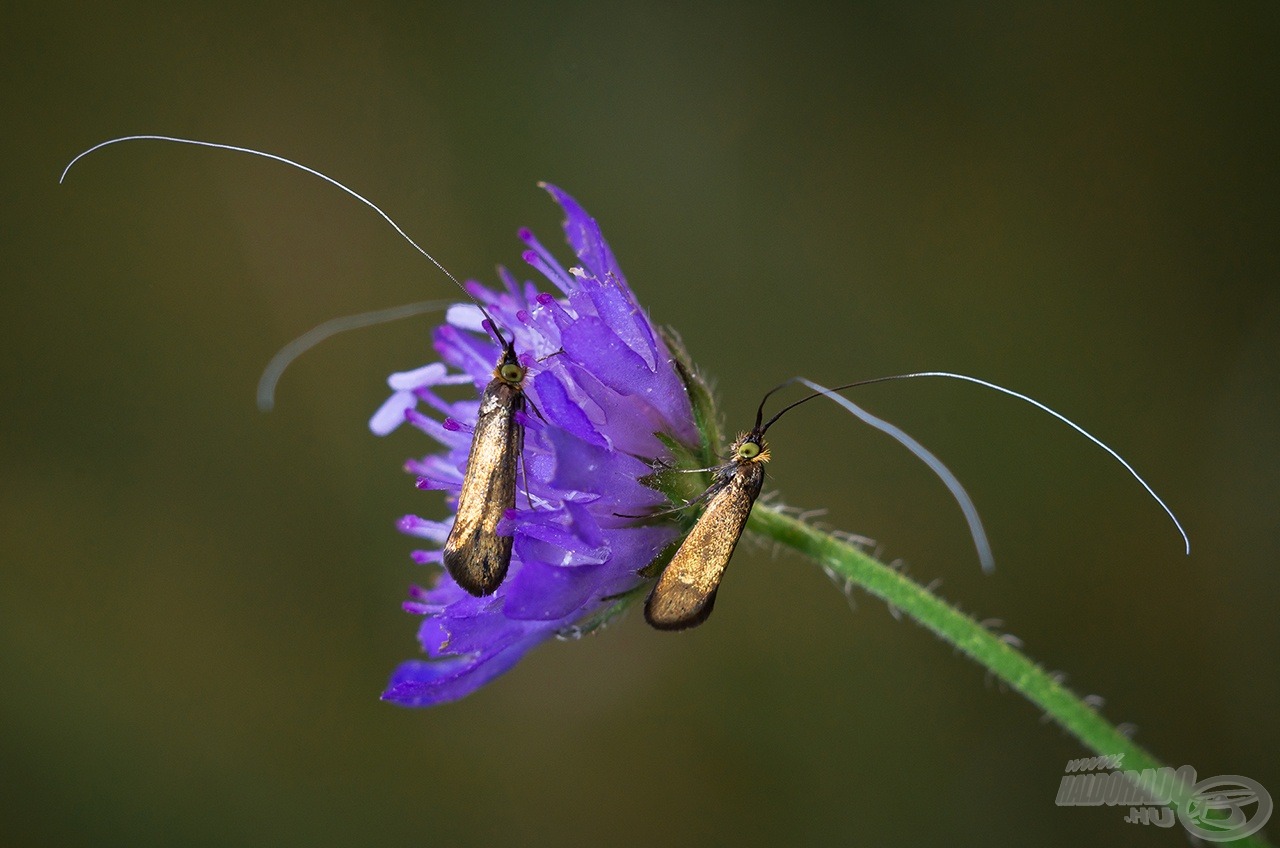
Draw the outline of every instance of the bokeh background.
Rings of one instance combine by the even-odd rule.
[[[1033,393],[1091,428],[1132,460],[1185,520],[1195,545],[1188,559],[1169,521],[1117,464],[1043,414],[972,386],[922,382],[867,388],[857,399],[907,429],[949,462],[976,499],[996,548],[997,573],[981,576],[959,513],[939,483],[901,448],[829,406],[813,403],[775,428],[771,485],[792,505],[826,509],[830,526],[865,534],[968,611],[1002,619],[1033,656],[1106,701],[1105,712],[1171,764],[1256,778],[1278,796],[1280,420],[1279,24],[1276,4],[982,4],[449,4],[370,4],[16,4],[2,12],[4,210],[0,408],[0,676],[0,840],[10,845],[484,845],[1183,844],[1183,833],[1124,825],[1118,809],[1058,809],[1053,801],[1066,760],[1086,752],[931,636],[862,595],[854,610],[814,566],[759,546],[740,548],[710,624],[686,635],[651,633],[637,615],[581,643],[547,645],[476,696],[430,711],[400,711],[376,699],[394,664],[415,654],[415,619],[398,610],[406,585],[421,578],[393,524],[402,513],[442,514],[439,494],[415,492],[400,463],[432,447],[408,431],[380,441],[364,425],[386,394],[384,375],[431,360],[426,318],[345,335],[315,349],[286,373],[273,415],[254,409],[254,381],[277,347],[328,317],[451,294],[449,284],[368,211],[322,182],[260,159],[159,144],[118,145],[82,162],[61,188],[56,176],[75,152],[114,135],[156,131],[253,146],[299,159],[369,194],[458,275],[492,280],[494,264],[519,265],[518,225],[559,243],[559,213],[534,183],[558,182],[595,214],[654,320],[675,326],[717,387],[729,426],[747,424],[762,389],[794,373],[833,382],[927,367],[966,371]]]

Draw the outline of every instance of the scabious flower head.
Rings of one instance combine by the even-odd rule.
[[[563,230],[580,263],[566,270],[527,229],[519,232],[528,249],[522,255],[555,294],[499,268],[502,286],[497,292],[472,282],[466,288],[502,328],[528,370],[523,387],[537,413],[516,415],[525,432],[517,503],[500,524],[498,533],[515,537],[509,574],[494,594],[474,598],[439,571],[431,588],[412,587],[405,609],[424,616],[417,637],[428,659],[406,661],[395,672],[382,698],[406,706],[429,706],[463,697],[511,667],[530,649],[554,636],[573,635],[599,624],[627,602],[647,580],[638,573],[660,556],[681,531],[678,521],[638,522],[633,518],[666,507],[668,496],[650,485],[655,460],[668,463],[682,450],[701,454],[702,437],[696,424],[686,373],[634,297],[595,221],[572,198],[552,185],[545,187],[566,214]],[[419,488],[444,490],[455,505],[466,467],[478,400],[445,400],[438,387],[472,383],[479,395],[492,378],[501,350],[484,328],[481,311],[472,303],[452,306],[433,340],[441,361],[388,378],[394,393],[370,419],[371,430],[382,436],[406,421],[439,443],[443,450],[406,463]],[[408,516],[399,521],[401,531],[442,546],[454,521]],[[419,564],[440,564],[440,550],[414,551]]]

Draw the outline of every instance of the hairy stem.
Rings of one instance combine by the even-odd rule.
[[[1115,728],[1091,706],[1008,642],[904,575],[833,536],[766,505],[756,505],[747,528],[801,554],[833,572],[839,578],[887,602],[983,666],[990,673],[1029,700],[1091,750],[1101,755],[1121,754],[1124,772],[1162,769],[1162,763]],[[1260,846],[1270,844],[1257,834],[1230,844]],[[1184,796],[1172,799],[1180,806],[1188,799]]]

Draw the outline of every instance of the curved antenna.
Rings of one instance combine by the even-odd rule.
[[[1179,520],[1167,504],[1128,462],[1113,449],[1072,420],[1033,398],[1002,386],[975,377],[951,372],[935,371],[924,371],[866,379],[827,390],[811,384],[803,378],[793,378],[770,390],[769,395],[791,382],[801,382],[817,392],[791,404],[772,417],[763,427],[762,432],[792,408],[827,393],[870,384],[927,377],[936,377],[954,379],[979,385],[1021,400],[1045,412],[1068,426],[1103,450],[1123,466],[1129,473],[1159,505],[1172,521],[1184,541],[1185,555],[1191,554],[1189,537]]]
[[[770,419],[768,423],[761,425],[764,406],[770,396],[785,387],[791,385],[802,378],[794,377],[788,379],[768,390],[764,395],[758,407],[754,429],[762,434],[783,414],[795,406],[821,395],[820,394],[813,395],[789,405]],[[860,384],[855,383],[837,387],[832,391],[853,387]]]
[[[82,158],[102,148],[123,142],[142,140],[154,140],[243,153],[283,163],[319,178],[336,187],[370,208],[392,227],[400,236],[458,286],[480,309],[488,319],[500,344],[506,345],[494,321],[482,304],[475,300],[457,278],[406,233],[388,214],[367,198],[340,182],[317,170],[282,156],[241,146],[184,138],[161,135],[145,134],[114,138],[99,143],[79,153],[67,164],[59,178],[59,184],[63,183],[70,169]]]
[[[960,507],[967,523],[976,549],[982,570],[989,573],[995,568],[990,544],[973,501],[953,473],[935,456],[913,438],[896,426],[867,412],[836,392],[840,388],[850,388],[852,385],[828,389],[801,377],[790,380],[804,385],[817,393],[809,397],[805,401],[822,396],[829,398],[869,425],[884,432],[902,444],[928,466],[945,484]],[[776,421],[778,416],[769,421],[769,425]]]
[[[257,389],[257,404],[260,411],[268,412],[273,409],[275,401],[275,389],[285,369],[303,353],[329,337],[349,330],[371,326],[425,313],[448,308],[453,302],[436,300],[418,302],[330,319],[314,327],[287,344],[274,355],[261,374]]]

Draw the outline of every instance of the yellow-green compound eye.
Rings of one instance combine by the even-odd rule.
[[[761,446],[757,443],[748,441],[740,445],[737,451],[738,458],[743,459],[753,459],[759,455],[761,451]]]
[[[508,363],[501,366],[499,370],[500,377],[506,382],[514,384],[521,382],[525,375],[526,369],[514,363]]]

